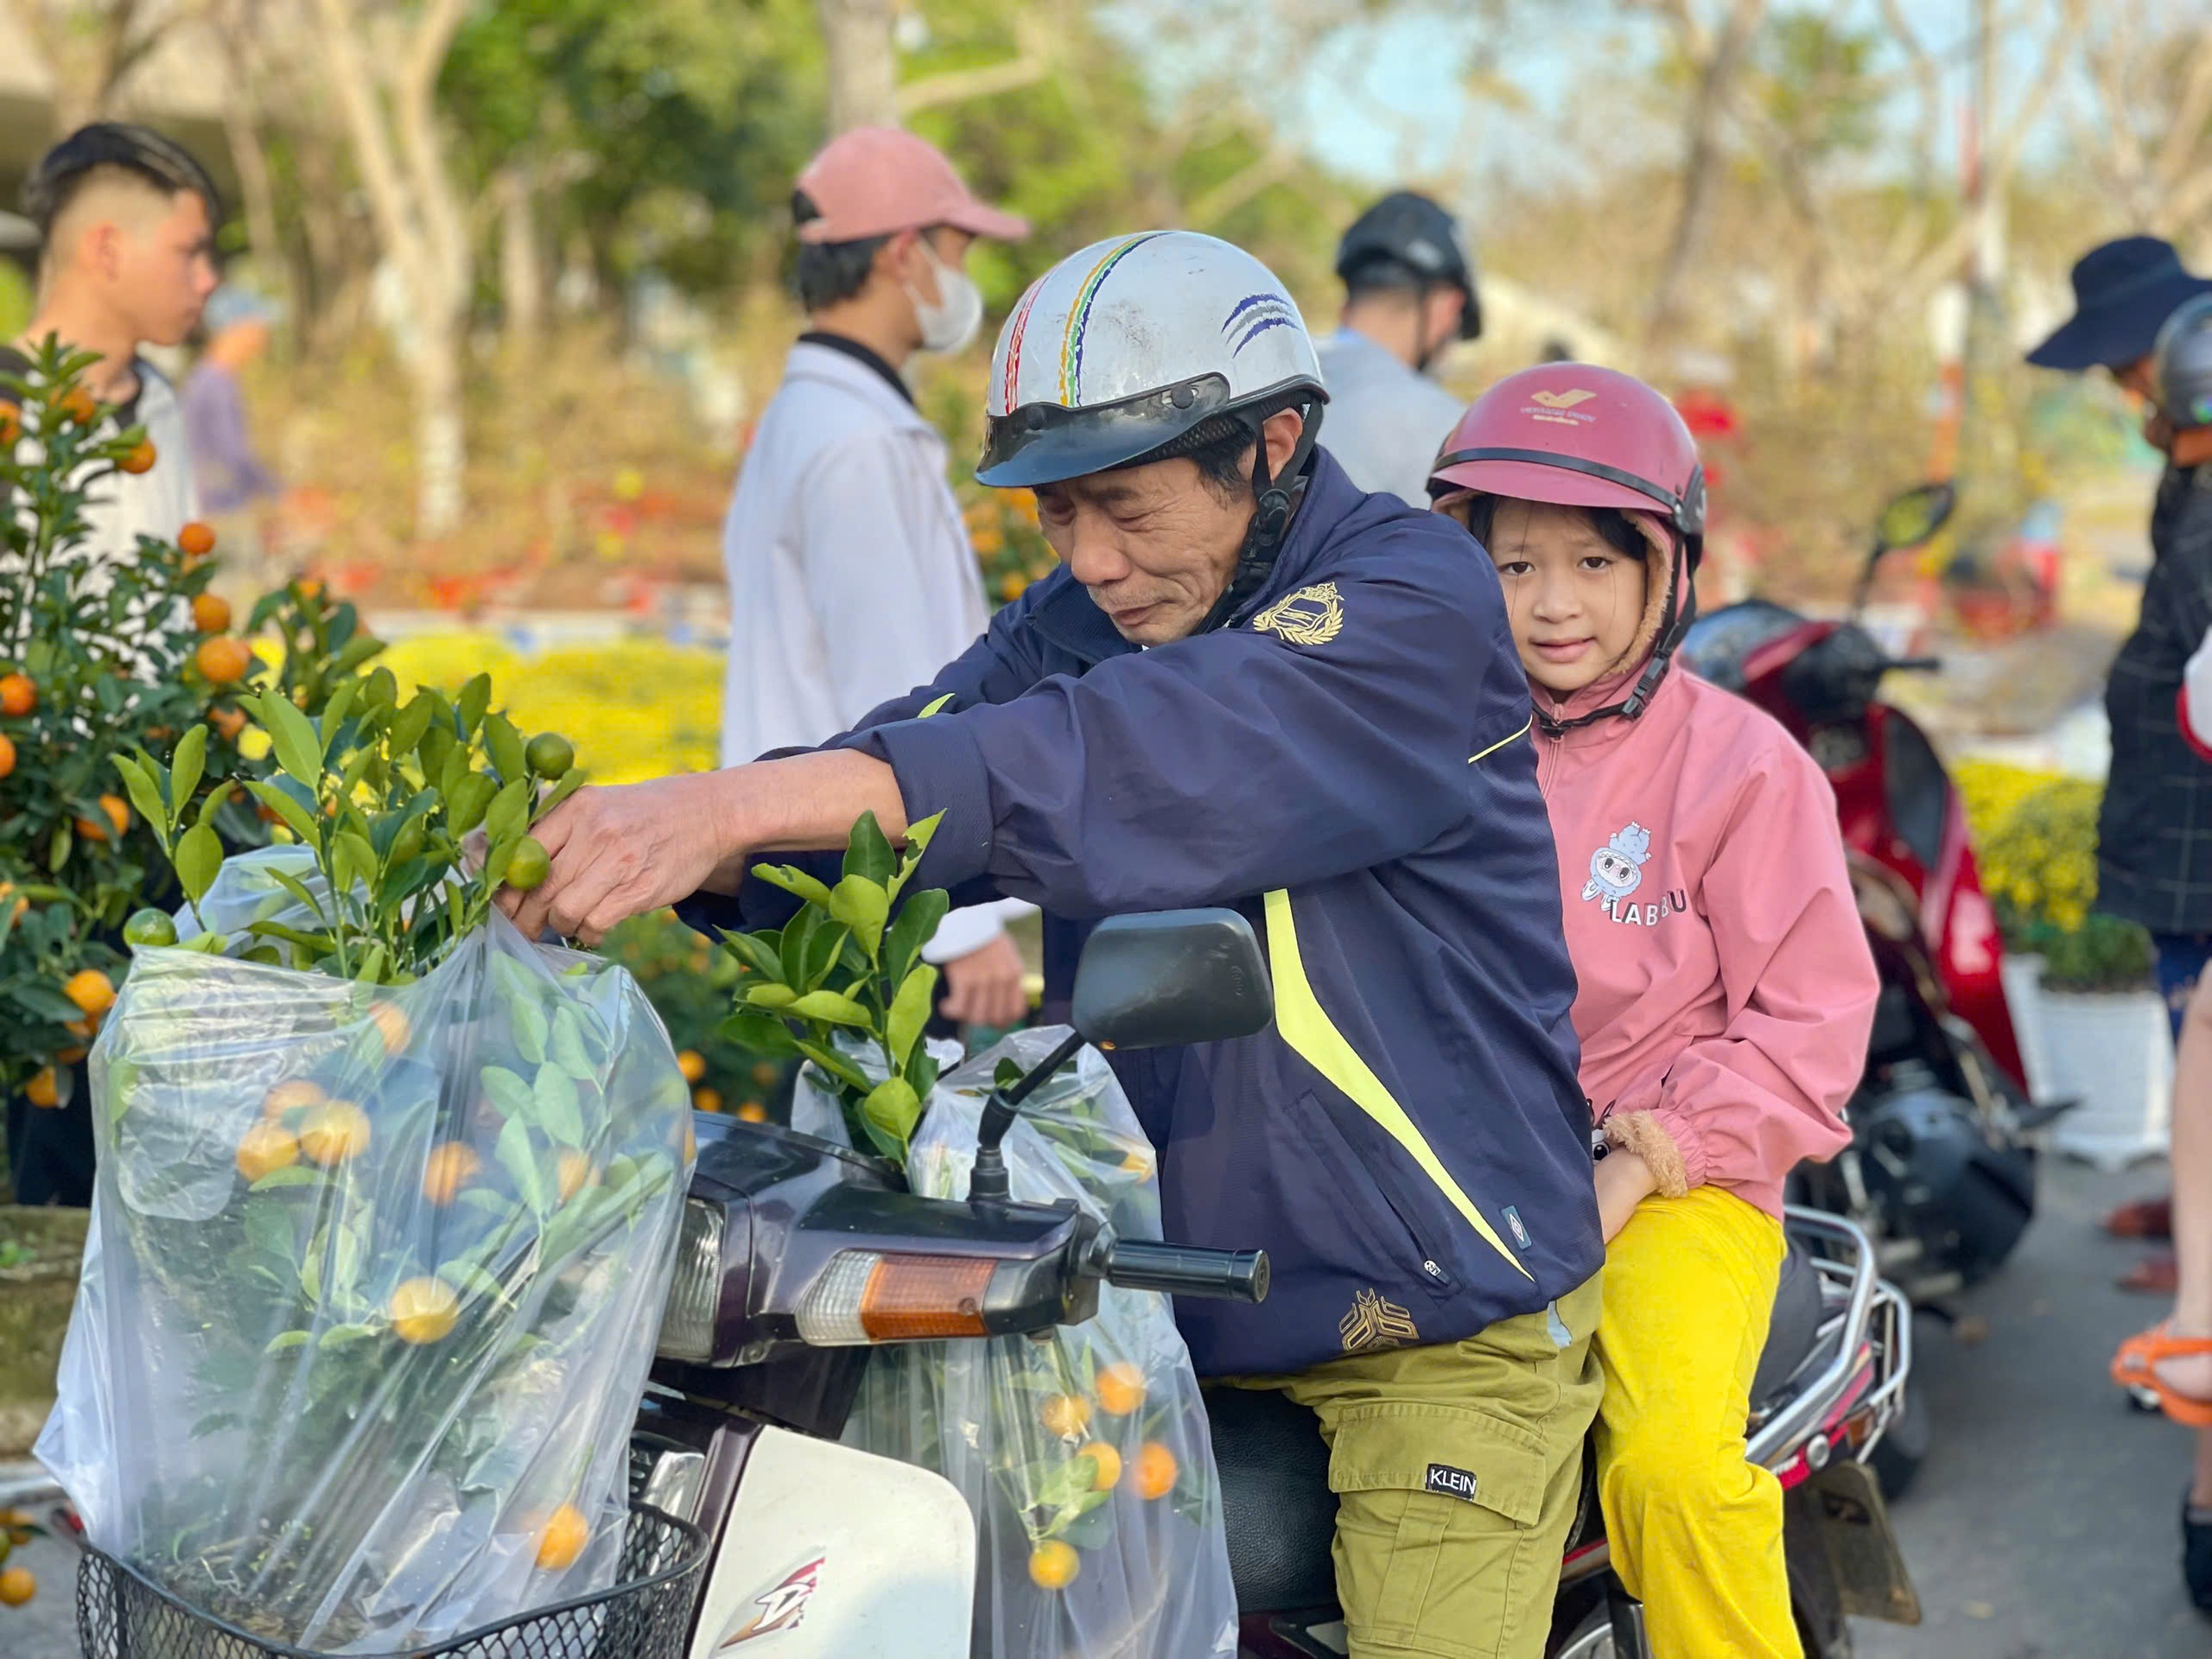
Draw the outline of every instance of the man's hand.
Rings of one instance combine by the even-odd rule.
[[[527,894],[505,889],[498,902],[527,937],[535,938],[549,925],[562,935],[594,945],[620,921],[676,903],[703,889],[734,894],[742,881],[748,860],[760,852],[832,849],[845,847],[854,822],[868,810],[895,844],[908,827],[896,777],[886,763],[854,751],[825,751],[633,785],[581,789],[531,830],[552,858],[548,878]]]
[[[1614,1147],[1596,1166],[1594,1174],[1604,1238],[1609,1244],[1630,1218],[1637,1205],[1656,1189],[1657,1180],[1642,1156],[1622,1147]]]
[[[950,959],[944,964],[947,990],[941,1007],[945,1016],[963,1024],[1002,1028],[1016,1026],[1028,1010],[1023,984],[1025,964],[1014,940],[1002,931],[987,944],[964,956]]]
[[[552,857],[547,879],[528,893],[503,888],[497,901],[527,938],[536,938],[549,925],[560,935],[594,945],[620,921],[676,903],[709,885],[720,869],[741,867],[747,850],[730,826],[724,773],[681,775],[635,785],[582,788],[531,830]]]

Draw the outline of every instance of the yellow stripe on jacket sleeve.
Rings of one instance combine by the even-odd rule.
[[[1474,765],[1529,734],[1533,728],[1533,716],[1522,728],[1468,759],[1468,765]]]
[[[1390,1135],[1424,1171],[1478,1234],[1525,1278],[1533,1279],[1440,1160],[1417,1126],[1326,1015],[1305,973],[1288,893],[1280,889],[1265,894],[1265,913],[1277,1026],[1289,1046]]]

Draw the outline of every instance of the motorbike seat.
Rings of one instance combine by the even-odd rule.
[[[1783,1262],[1767,1338],[1749,1393],[1754,1418],[1764,1416],[1786,1396],[1790,1384],[1804,1373],[1821,1344],[1820,1330],[1824,1314],[1821,1280],[1810,1257],[1793,1241]]]
[[[1330,1455],[1314,1413],[1278,1390],[1211,1387],[1205,1395],[1237,1605],[1245,1610],[1288,1611],[1332,1605],[1337,1595],[1332,1552],[1338,1502],[1327,1481]]]

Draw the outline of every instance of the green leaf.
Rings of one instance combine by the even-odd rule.
[[[520,1117],[510,1117],[501,1128],[496,1145],[496,1154],[515,1184],[518,1195],[534,1214],[543,1218],[550,1207],[551,1195],[531,1141],[528,1127]]]
[[[800,1053],[827,1072],[865,1096],[874,1086],[869,1078],[848,1059],[825,1046],[804,1039],[797,1039],[794,1044]]]
[[[556,1065],[542,1065],[536,1075],[533,1089],[538,1125],[554,1140],[570,1147],[581,1147],[585,1141],[580,1102],[575,1081]]]
[[[457,696],[455,706],[464,736],[474,738],[488,709],[493,692],[493,682],[488,673],[478,673],[465,684]]]
[[[485,815],[484,824],[490,839],[495,843],[516,839],[528,828],[531,787],[528,778],[518,776],[500,789]]]
[[[348,680],[340,683],[327,699],[320,721],[320,733],[325,754],[328,753],[336,741],[350,709],[360,689],[360,681]]]
[[[257,1193],[274,1189],[316,1184],[322,1179],[321,1171],[295,1164],[273,1171],[252,1183],[250,1191]]]
[[[456,1259],[446,1262],[436,1269],[436,1276],[464,1294],[497,1300],[505,1298],[505,1289],[500,1281],[474,1263]]]
[[[334,673],[348,674],[385,649],[385,643],[371,635],[361,634],[349,640],[333,659],[330,669]],[[389,676],[389,670],[378,670],[379,674]]]
[[[174,861],[181,883],[195,906],[207,894],[225,860],[220,841],[214,830],[203,823],[187,830],[176,842]]]
[[[579,767],[570,767],[537,804],[531,815],[531,823],[541,820],[583,785],[587,778],[585,769]]]
[[[903,1071],[933,1008],[939,969],[924,963],[914,967],[901,982],[887,1014],[885,1034],[896,1065]]]
[[[782,930],[779,945],[783,982],[797,990],[807,989],[808,946],[814,934],[826,920],[826,912],[804,906]]]
[[[896,860],[872,810],[862,813],[853,826],[842,866],[844,876],[857,874],[887,889],[896,870]]]
[[[503,715],[491,714],[483,718],[481,730],[485,748],[504,783],[527,785],[528,774],[524,742],[512,724]]]
[[[934,1086],[939,1070],[938,1061],[929,1052],[927,1043],[914,1044],[905,1066],[906,1077],[919,1096],[926,1100]]]
[[[149,764],[122,754],[110,756],[112,766],[122,779],[125,791],[141,817],[154,827],[165,851],[168,849],[175,823],[149,769]],[[194,729],[204,734],[206,728],[197,726]]]
[[[882,953],[880,965],[887,976],[902,982],[924,948],[933,937],[950,907],[949,895],[942,889],[925,889],[906,899],[890,930],[888,942]]]
[[[311,792],[318,788],[322,776],[322,751],[321,742],[310,720],[283,692],[270,689],[253,700],[261,724],[270,735],[273,749],[282,770]]]
[[[319,921],[327,923],[328,919],[320,901],[298,877],[272,864],[263,866],[263,873],[276,883]]]
[[[753,985],[745,992],[745,1001],[750,1007],[779,1013],[790,1007],[798,1000],[798,994],[789,986],[778,982]]]
[[[874,1088],[861,1104],[861,1115],[868,1124],[893,1139],[902,1160],[922,1109],[920,1098],[903,1077],[893,1076]]]
[[[389,750],[396,757],[408,753],[417,748],[437,709],[437,701],[428,690],[420,690],[395,719],[387,735]]]
[[[312,1333],[307,1330],[286,1330],[270,1339],[263,1351],[265,1356],[274,1356],[306,1344],[312,1339]]]
[[[753,876],[827,911],[830,905],[830,890],[820,880],[797,867],[758,865],[751,872]]]
[[[779,935],[773,931],[750,934],[724,930],[722,936],[725,945],[738,959],[769,980],[779,980],[782,976],[782,965],[778,951]]]
[[[506,1068],[496,1065],[486,1065],[479,1074],[486,1092],[503,1117],[527,1122],[534,1114],[537,1101],[532,1089],[518,1074]]]
[[[516,1048],[522,1058],[534,1067],[547,1061],[550,1029],[544,1009],[537,996],[526,995],[507,1001]]]
[[[829,908],[832,916],[846,925],[872,963],[876,958],[889,906],[888,894],[880,884],[865,877],[848,874],[842,878],[830,893]]]
[[[336,954],[336,944],[327,936],[308,932],[270,921],[264,920],[251,923],[245,930],[249,935],[257,938],[279,939],[299,947],[318,959]],[[221,935],[204,935],[186,943],[181,949],[195,949],[207,944],[210,953],[219,953],[223,947]]]
[[[483,822],[486,810],[499,789],[496,781],[482,772],[470,772],[454,787],[447,791],[447,816],[449,827],[456,836],[467,835]]]
[[[357,886],[373,887],[376,874],[376,859],[372,847],[355,832],[346,830],[333,836],[331,858],[336,886],[340,892],[350,895]]]
[[[318,826],[313,814],[289,794],[274,784],[263,779],[248,779],[245,785],[254,796],[274,812],[308,848],[314,849],[321,845]]]
[[[553,1022],[550,1048],[551,1061],[578,1083],[591,1081],[600,1070],[591,1058],[587,1044],[583,1015],[572,1005],[565,1002],[557,1008]]]
[[[947,693],[933,700],[920,710],[915,718],[925,720],[941,712],[955,701],[956,694]]]
[[[909,826],[905,837],[909,851],[917,856],[926,850],[941,824],[944,813],[940,811]]]
[[[318,1341],[318,1350],[334,1349],[369,1338],[375,1334],[375,1328],[365,1323],[350,1322],[333,1325],[325,1331]]]
[[[210,730],[204,723],[195,722],[179,738],[173,754],[169,791],[171,805],[180,818],[194,796],[203,776]],[[173,827],[175,819],[164,819],[164,828]]]
[[[824,916],[805,940],[803,949],[803,977],[797,982],[803,991],[810,992],[821,988],[839,960],[850,936],[844,927]]]
[[[466,766],[467,746],[455,736],[451,727],[434,720],[426,730],[417,746],[416,753],[425,779],[442,783],[457,754],[462,756],[461,766]]]
[[[792,1002],[786,1012],[792,1016],[843,1026],[868,1027],[873,1024],[873,1016],[867,1007],[840,994],[824,989],[809,993]]]
[[[779,1020],[764,1014],[741,1011],[729,1016],[715,1027],[715,1033],[725,1039],[761,1056],[779,1058],[797,1052],[795,1041],[787,1027]]]
[[[444,757],[435,776],[430,779],[448,802],[463,779],[471,774],[471,753],[465,745],[455,742]]]

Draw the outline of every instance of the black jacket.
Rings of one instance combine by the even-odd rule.
[[[2190,468],[2170,468],[2161,482],[2152,521],[2153,565],[2146,582],[2139,624],[2112,666],[2106,698],[2112,737],[2111,769],[2099,823],[2099,908],[2166,934],[2212,934],[2212,765],[2199,758],[2183,740],[2177,712],[2185,663],[2212,629],[2212,462]]]

